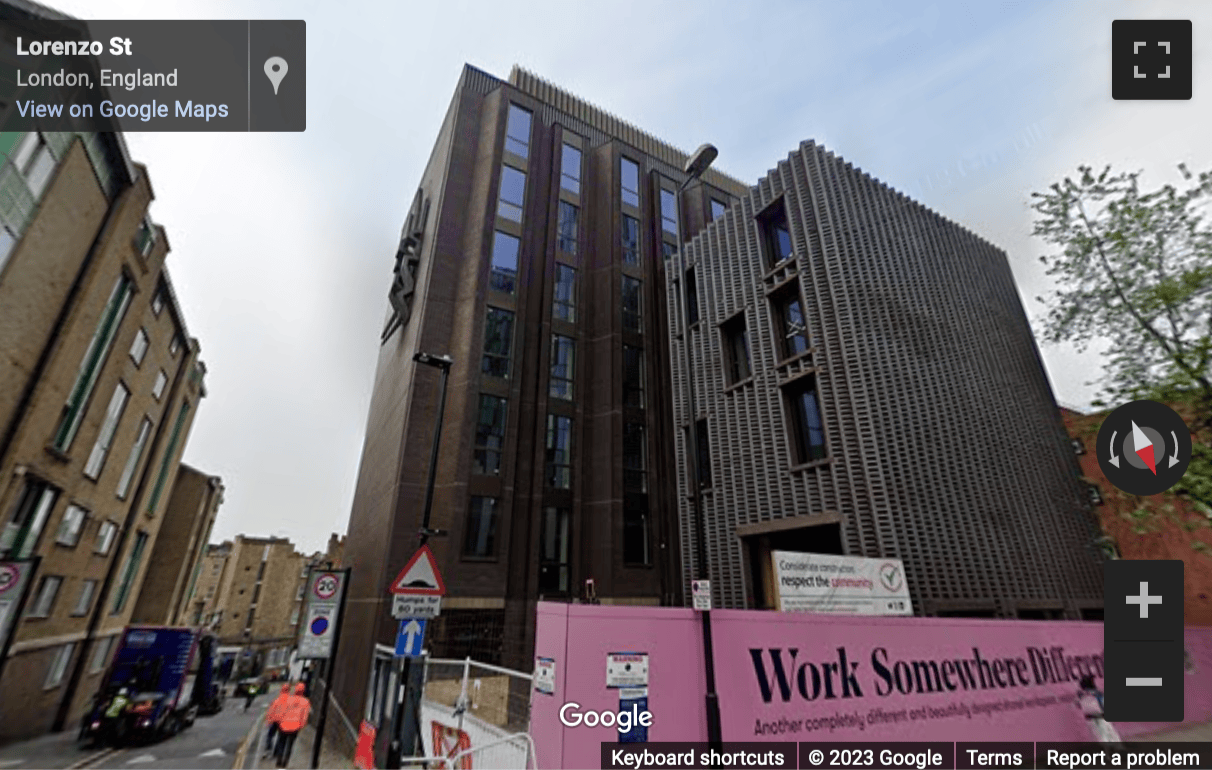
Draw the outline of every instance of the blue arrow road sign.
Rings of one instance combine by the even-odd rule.
[[[421,654],[426,623],[426,619],[416,618],[406,618],[400,621],[395,650],[396,657],[417,656]]]

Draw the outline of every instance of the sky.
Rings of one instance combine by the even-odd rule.
[[[1053,286],[1037,259],[1049,249],[1032,236],[1031,191],[1043,191],[1084,164],[1142,171],[1146,188],[1180,182],[1178,162],[1196,172],[1212,168],[1207,132],[1212,118],[1212,34],[1212,3],[1187,2],[809,2],[560,2],[345,2],[49,0],[48,5],[83,19],[304,19],[307,23],[307,131],[287,134],[127,133],[132,157],[147,165],[155,196],[150,213],[168,231],[170,273],[191,334],[200,340],[209,389],[190,434],[184,462],[222,478],[227,489],[211,541],[239,534],[289,536],[303,551],[321,550],[332,532],[345,533],[359,465],[386,297],[402,224],[465,62],[504,79],[516,63],[685,151],[709,141],[719,148],[718,169],[753,184],[804,140],[811,139],[1007,251],[1029,318],[1042,317],[1045,308],[1033,299]],[[1192,19],[1194,32],[1194,93],[1184,102],[1115,102],[1110,93],[1110,22],[1130,18]],[[1040,344],[1058,401],[1082,408],[1097,396],[1098,353]]]

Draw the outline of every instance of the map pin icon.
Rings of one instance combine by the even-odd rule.
[[[274,87],[275,95],[277,95],[280,83],[288,72],[288,64],[283,58],[275,56],[270,58],[265,61],[264,68],[265,73]]]

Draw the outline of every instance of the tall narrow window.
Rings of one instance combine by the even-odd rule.
[[[553,315],[554,319],[572,323],[576,321],[576,307],[577,269],[557,262],[556,269],[553,305]]]
[[[782,200],[767,211],[762,214],[761,223],[764,234],[769,264],[773,266],[793,256],[793,249],[785,207]]]
[[[0,557],[12,559],[24,559],[29,557],[35,549],[50,512],[58,498],[58,491],[43,481],[27,476],[21,493],[5,527],[0,533]]]
[[[159,400],[163,394],[167,381],[167,374],[161,369],[157,374],[152,390],[153,396],[156,400]]]
[[[82,420],[85,408],[128,306],[132,295],[132,282],[123,274],[115,284],[97,327],[86,351],[62,414],[53,442],[54,448],[65,452],[69,448]]]
[[[94,641],[94,650],[89,667],[89,673],[97,673],[105,669],[108,664],[111,651],[115,636],[111,635]]]
[[[552,336],[550,383],[549,395],[556,398],[571,400],[573,396],[573,390],[575,355],[575,342],[572,338],[556,334]]]
[[[726,204],[716,199],[712,198],[710,201],[710,217],[713,221],[719,218],[725,211],[727,207]]]
[[[507,401],[503,398],[482,393],[480,398],[473,463],[473,472],[482,475],[498,475],[501,467],[501,457],[506,429],[507,411]]]
[[[581,185],[582,153],[577,147],[565,143],[562,147],[561,170],[561,187],[575,194],[579,194]]]
[[[660,193],[661,206],[662,226],[663,231],[676,237],[679,235],[678,226],[678,217],[677,196],[673,191],[662,189]]]
[[[74,547],[78,544],[83,526],[88,514],[83,508],[74,504],[68,504],[60,523],[55,540],[57,544],[69,547]]]
[[[56,161],[45,139],[40,132],[32,131],[26,133],[9,156],[26,181],[34,200],[38,200],[44,191],[56,164]]]
[[[118,383],[112,396],[101,428],[84,470],[85,475],[91,479],[96,480],[104,464],[113,441],[113,438],[130,395],[129,391],[123,383]]]
[[[638,266],[640,262],[639,225],[639,221],[631,216],[623,215],[622,220],[622,242],[623,260],[625,264]]]
[[[751,369],[747,331],[744,314],[740,313],[729,320],[720,327],[724,338],[728,371],[728,384],[736,384],[750,377]]]
[[[559,249],[569,254],[576,254],[577,250],[578,231],[579,209],[575,206],[565,201],[560,201],[558,205],[558,235],[557,239]]]
[[[482,372],[491,376],[506,378],[510,375],[510,361],[514,312],[489,306],[486,319],[484,353],[482,361]]]
[[[499,231],[495,231],[493,244],[490,283],[491,288],[496,291],[512,294],[516,289],[520,244],[520,240],[512,235]]]
[[[49,668],[44,687],[48,689],[61,685],[74,653],[76,642],[70,642],[57,648]]]
[[[182,404],[167,447],[162,459],[155,484],[152,491],[146,511],[148,515],[154,515],[158,507],[169,472],[170,467],[176,467],[175,453],[191,406],[187,401]]]
[[[823,426],[817,394],[811,377],[804,377],[794,382],[785,389],[788,404],[795,458],[798,463],[803,463],[824,458],[826,454]]]
[[[568,593],[570,580],[569,569],[569,538],[570,516],[569,508],[545,507],[543,513],[541,528],[541,539],[539,581],[539,592],[550,594]]]
[[[799,294],[793,285],[788,291],[781,292],[772,298],[777,315],[777,328],[779,333],[781,348],[780,353],[785,360],[808,350],[810,346],[809,336],[805,316]]]
[[[623,512],[623,559],[625,564],[637,566],[649,566],[652,560],[648,502],[647,494],[630,493],[624,495]]]
[[[642,315],[642,281],[625,275],[622,278],[622,304],[623,330],[630,332],[639,333],[643,332]]]
[[[632,492],[647,492],[647,448],[645,432],[645,426],[638,422],[628,422],[624,424],[623,446],[624,490]]]
[[[59,590],[64,579],[60,576],[49,576],[42,577],[37,594],[27,615],[32,618],[44,618],[49,617]]]
[[[514,104],[510,104],[508,113],[505,146],[506,150],[523,158],[528,156],[528,147],[531,134],[532,115],[529,111]]]
[[[164,296],[162,291],[158,290],[153,295],[151,307],[154,315],[158,317],[162,310],[164,305]]]
[[[119,499],[125,499],[145,449],[152,425],[150,418],[144,417],[137,434],[116,489],[116,494]]]
[[[94,549],[97,554],[102,555],[108,555],[116,536],[118,528],[115,523],[108,521],[104,521],[99,526]]]
[[[149,217],[145,217],[136,234],[133,242],[136,249],[140,255],[145,257],[149,255],[155,243],[156,237],[156,232],[154,224]]]
[[[97,580],[84,580],[81,586],[81,590],[71,614],[76,617],[82,616],[86,615],[91,608],[96,589],[98,582]]]
[[[115,597],[114,605],[111,614],[116,615],[122,613],[130,594],[131,588],[140,565],[141,559],[148,537],[146,533],[139,531],[136,535],[136,539],[126,559],[121,572],[121,577]]]
[[[625,205],[639,208],[639,168],[637,163],[624,157],[620,162],[621,202]]]
[[[498,215],[506,219],[516,222],[522,221],[526,176],[524,172],[507,165],[502,167]]]
[[[625,407],[644,408],[645,404],[644,391],[644,372],[643,349],[633,346],[623,345],[623,402]]]
[[[700,486],[704,488],[712,488],[711,457],[706,418],[696,421],[696,452],[698,473]]]
[[[555,415],[548,415],[546,448],[547,478],[548,486],[558,489],[571,489],[571,455],[572,421],[570,417]]]
[[[495,498],[487,497],[473,496],[469,507],[466,537],[464,547],[464,555],[480,558],[489,558],[495,555],[495,532],[497,524],[497,508],[498,502]]]
[[[686,269],[685,289],[686,297],[687,319],[688,325],[693,325],[699,322],[699,309],[697,283],[694,266]]]
[[[142,361],[149,346],[149,339],[145,330],[140,327],[132,344],[130,352],[130,356],[137,367],[141,365]]]
[[[677,247],[673,244],[662,240],[660,247],[663,260],[669,261],[676,252]]]

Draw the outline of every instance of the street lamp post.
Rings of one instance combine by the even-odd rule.
[[[446,402],[448,375],[454,360],[447,356],[436,356],[419,351],[412,359],[417,363],[438,368],[441,372],[440,395],[435,431],[433,437],[422,521],[419,531],[419,546],[424,546],[431,535],[443,535],[444,531],[430,528],[437,464]],[[403,747],[406,743],[410,752],[413,748],[419,733],[408,728],[409,741],[402,741],[401,730],[407,726],[403,724],[404,707],[410,692],[411,657],[405,656],[399,677],[397,701],[393,712],[392,729],[386,764],[387,768],[397,769],[401,767]]]
[[[699,464],[699,443],[697,425],[697,406],[687,307],[686,255],[683,234],[681,197],[684,190],[704,173],[718,155],[718,151],[712,144],[704,144],[689,158],[684,168],[687,178],[679,187],[676,195],[679,248],[678,302],[683,342],[685,373],[688,392],[688,444],[686,454],[691,471],[693,516],[696,540],[696,579],[709,581],[710,575],[707,553],[705,523],[702,502],[702,485]],[[713,646],[710,610],[702,610],[701,616],[705,661],[706,693],[705,700],[708,740],[716,749],[721,745],[722,737],[719,701],[715,683]]]

